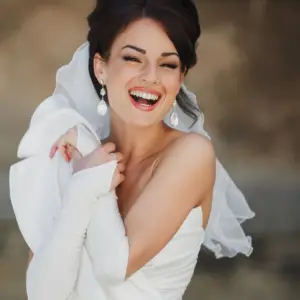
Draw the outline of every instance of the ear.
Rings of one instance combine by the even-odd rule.
[[[101,57],[99,53],[96,53],[94,57],[93,64],[94,62],[94,68],[95,76],[100,83],[100,79],[101,80],[105,82],[106,82],[106,63],[102,57]]]

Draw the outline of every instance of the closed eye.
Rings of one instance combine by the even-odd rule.
[[[136,62],[141,63],[141,60],[136,57],[127,55],[122,58],[126,61],[132,62]],[[164,67],[175,70],[176,69],[179,67],[177,64],[165,63],[166,64],[161,64],[162,67]]]
[[[160,66],[172,69],[177,69],[178,67],[178,65],[176,64],[170,64],[167,63],[163,64]]]
[[[138,58],[131,56],[125,56],[122,58],[126,61],[137,62],[141,62]]]

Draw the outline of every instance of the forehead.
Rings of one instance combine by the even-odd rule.
[[[118,35],[114,42],[112,46],[112,52],[116,51],[120,51],[120,49],[126,45],[133,45],[141,48],[145,50],[150,53],[156,53],[160,55],[164,52],[177,52],[175,47],[171,40],[170,40],[163,27],[160,23],[151,19],[145,18],[136,21],[132,23],[127,27],[125,31]]]

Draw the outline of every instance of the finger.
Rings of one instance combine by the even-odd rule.
[[[64,157],[67,162],[70,162],[72,158],[72,153],[69,147],[67,146],[69,145],[65,145],[63,146],[64,150]]]
[[[115,153],[115,157],[118,163],[119,162],[120,162],[124,160],[124,156],[121,152],[117,152]]]
[[[114,189],[118,186],[125,180],[125,176],[122,174],[119,174],[115,175],[113,180],[112,182],[111,189]]]
[[[63,157],[66,162],[69,162],[71,158],[68,156],[67,152],[66,145],[61,145],[60,147],[59,145],[58,151],[62,157]]]
[[[119,174],[117,180],[117,186],[122,183],[125,179],[125,178],[124,174]]]
[[[105,152],[110,153],[115,151],[116,149],[116,145],[113,143],[109,142],[101,146],[101,150],[102,148]]]
[[[120,162],[124,159],[124,155],[123,154],[119,152],[114,152],[116,153],[110,153],[110,160],[117,160],[115,161]]]
[[[65,147],[66,151],[66,154],[69,160],[70,161],[73,157],[74,153],[73,155],[74,151],[73,146],[72,146],[69,144],[68,143]]]
[[[121,173],[125,171],[125,164],[122,163],[118,163],[117,167],[119,172]]]
[[[56,153],[58,149],[58,145],[56,144],[54,144],[51,149],[49,155],[50,158],[52,159]]]
[[[53,158],[60,146],[62,146],[65,142],[63,137],[60,137],[60,138],[55,141],[57,142],[55,142],[50,150],[49,157],[52,158]]]

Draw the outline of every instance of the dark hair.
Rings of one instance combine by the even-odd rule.
[[[90,45],[89,60],[89,72],[94,86],[99,96],[100,85],[95,76],[93,62],[95,54],[99,53],[103,59],[108,60],[110,56],[110,51],[115,38],[129,26],[133,22],[145,17],[150,18],[162,24],[168,36],[173,43],[179,55],[182,66],[182,72],[185,71],[185,75],[197,62],[196,49],[197,42],[201,32],[197,10],[192,0],[98,0],[94,10],[88,17],[89,30],[88,39]],[[196,122],[198,118],[195,111],[199,111],[198,107],[192,103],[181,88],[177,98],[177,102],[180,108],[190,117]]]

